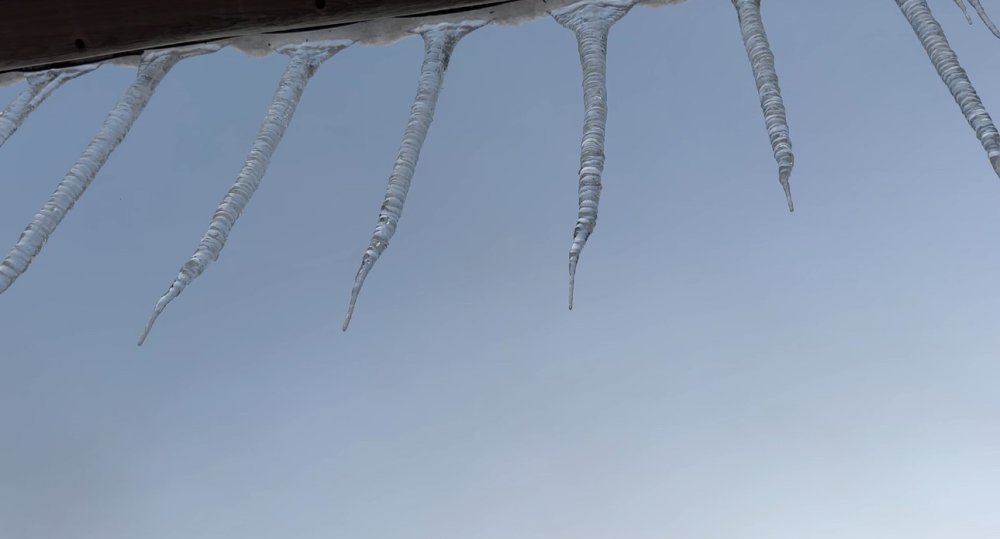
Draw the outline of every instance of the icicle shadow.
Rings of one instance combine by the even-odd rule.
[[[794,161],[785,109],[775,67],[774,56],[768,41],[763,24],[760,7],[760,0],[731,0],[738,13],[740,27],[747,54],[751,64],[770,141],[779,172],[779,182],[784,192],[789,211],[795,211],[789,183]]]
[[[0,114],[0,147],[16,132],[30,114],[56,90],[67,82],[98,68],[100,64],[90,64],[62,69],[49,70],[26,75],[26,81],[29,87],[17,95],[5,108]]]
[[[935,20],[925,0],[895,0],[915,32],[938,74],[950,91],[986,152],[995,172],[1000,176],[1000,134],[976,92],[967,74],[960,64],[956,54],[950,46],[939,23]]]
[[[583,88],[585,113],[582,138],[578,187],[579,204],[578,217],[569,254],[569,309],[573,308],[576,269],[581,252],[596,226],[605,158],[605,136],[607,116],[607,100],[606,71],[608,35],[611,27],[629,12],[634,4],[631,0],[585,0],[550,12],[550,15],[562,26],[572,31],[576,37],[583,74]]]
[[[346,331],[351,321],[358,297],[367,276],[374,264],[386,249],[389,241],[393,236],[402,211],[420,153],[434,115],[437,102],[451,55],[458,41],[470,32],[485,25],[487,21],[465,21],[458,23],[444,23],[422,26],[413,30],[424,39],[424,54],[417,91],[400,147],[390,178],[377,223],[369,246],[365,252],[352,289],[348,309],[341,330]]]
[[[138,68],[136,79],[108,115],[104,123],[76,163],[59,183],[51,197],[34,217],[4,260],[0,261],[0,293],[6,291],[19,276],[24,273],[64,217],[72,208],[92,182],[115,148],[119,145],[149,101],[158,85],[173,66],[183,58],[213,52],[220,49],[221,45],[210,44],[144,52]]]
[[[315,42],[281,48],[277,52],[291,56],[290,60],[279,81],[278,87],[241,171],[233,185],[215,211],[208,229],[194,253],[181,268],[178,275],[163,296],[158,300],[138,342],[139,347],[143,344],[158,317],[170,302],[175,298],[196,278],[202,274],[210,263],[218,259],[232,229],[260,184],[274,153],[291,121],[306,86],[320,66],[331,57],[351,45],[351,41],[337,41]]]

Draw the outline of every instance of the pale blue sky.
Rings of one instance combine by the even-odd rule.
[[[733,7],[726,1],[693,0],[677,7],[635,10],[612,30],[609,58],[608,158],[600,222],[581,259],[574,312],[566,311],[566,263],[576,211],[576,175],[582,114],[579,67],[572,35],[551,20],[475,31],[458,47],[398,232],[369,278],[349,333],[339,331],[353,277],[372,230],[415,87],[422,46],[415,38],[388,47],[348,49],[318,72],[259,192],[216,263],[166,310],[144,348],[134,346],[150,309],[196,244],[242,163],[285,63],[283,56],[252,60],[232,50],[184,62],[171,73],[132,132],[23,278],[0,298],[0,537],[7,539],[391,539],[785,539],[988,538],[1000,531],[1000,186],[983,151],[892,0],[766,1],[764,14],[786,100],[797,161],[792,181],[797,213],[787,214]],[[0,151],[0,236],[12,245],[134,76],[132,70],[105,66],[55,94]],[[970,29],[951,0],[931,2],[987,106],[1000,116],[1000,43],[979,23]]]

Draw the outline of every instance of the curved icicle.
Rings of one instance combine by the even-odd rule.
[[[965,4],[964,0],[954,0],[954,2],[961,10],[969,25],[973,25],[973,21],[969,13]]]
[[[350,323],[359,294],[366,278],[374,264],[385,250],[396,229],[415,170],[421,149],[433,118],[437,102],[451,55],[458,41],[470,32],[485,25],[487,21],[465,21],[458,23],[442,23],[418,27],[414,32],[420,34],[424,41],[424,54],[416,96],[412,106],[399,151],[390,176],[384,200],[370,244],[365,252],[352,289],[348,309],[341,330],[346,331]]]
[[[26,78],[29,87],[17,95],[5,108],[0,114],[0,147],[16,132],[30,114],[56,90],[68,81],[90,72],[98,68],[100,64],[89,64],[61,69],[57,69],[28,74]]]
[[[582,250],[596,226],[605,158],[605,135],[607,116],[606,68],[608,33],[613,24],[625,16],[634,4],[631,0],[585,0],[551,12],[550,15],[562,26],[572,31],[576,37],[583,74],[583,88],[585,113],[581,149],[578,190],[579,201],[578,217],[569,254],[569,309],[573,308],[576,268]]]
[[[1000,134],[976,92],[967,74],[959,63],[957,56],[950,46],[941,27],[934,18],[925,0],[895,0],[917,35],[939,75],[960,107],[969,124],[974,130],[988,156],[994,170],[1000,177]]]
[[[108,115],[102,127],[85,149],[76,163],[65,175],[50,198],[34,217],[4,260],[0,261],[0,293],[4,292],[25,271],[61,221],[79,199],[92,182],[113,151],[125,137],[139,115],[148,103],[157,86],[173,65],[185,57],[212,52],[222,47],[210,44],[166,50],[151,51],[143,54],[135,80]]]
[[[350,45],[351,41],[316,42],[284,48],[278,51],[291,57],[287,66],[279,81],[278,87],[244,164],[236,180],[215,211],[208,229],[194,253],[181,268],[178,275],[166,292],[155,304],[153,312],[137,344],[142,345],[158,317],[169,303],[175,298],[196,278],[201,275],[210,263],[217,260],[233,227],[260,184],[273,154],[290,123],[307,84],[323,62]]]
[[[981,20],[996,37],[1000,38],[1000,31],[990,18],[980,0],[968,0]]]
[[[737,11],[743,39],[753,72],[772,148],[779,172],[779,182],[785,194],[789,212],[795,211],[789,182],[794,160],[785,109],[775,68],[774,56],[771,50],[762,21],[760,6],[760,0],[732,0]]]

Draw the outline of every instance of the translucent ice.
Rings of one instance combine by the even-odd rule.
[[[573,308],[576,269],[581,252],[596,226],[605,158],[605,135],[607,116],[606,66],[608,34],[612,25],[626,15],[633,5],[633,1],[609,0],[585,0],[550,12],[558,23],[574,32],[577,42],[583,76],[584,107],[585,111],[578,183],[579,204],[577,221],[569,254],[569,309]]]
[[[785,110],[776,72],[773,55],[764,28],[761,16],[760,0],[732,0],[738,14],[741,31],[745,46],[752,68],[774,156],[778,164],[779,181],[784,191],[789,211],[794,211],[789,181],[794,162]]]
[[[351,44],[350,40],[329,42],[314,42],[284,48],[278,51],[291,57],[242,169],[234,183],[216,210],[208,228],[195,252],[181,268],[178,275],[165,293],[156,303],[152,314],[137,344],[143,344],[157,318],[171,301],[175,298],[196,278],[201,275],[210,263],[217,260],[233,227],[260,184],[273,154],[289,125],[307,84],[322,63]]]
[[[431,123],[451,55],[458,41],[470,32],[487,24],[483,21],[465,21],[458,23],[443,23],[418,27],[415,32],[421,35],[424,41],[424,56],[416,95],[398,154],[390,178],[377,223],[369,246],[365,252],[352,289],[347,313],[342,328],[345,332],[350,323],[358,297],[367,276],[374,264],[385,250],[396,229],[415,170],[421,149]]]
[[[72,208],[92,182],[113,151],[125,137],[139,115],[148,103],[159,83],[174,65],[183,58],[218,50],[219,45],[206,44],[172,49],[151,51],[144,54],[138,68],[137,77],[109,114],[104,123],[76,163],[67,173],[50,198],[27,226],[14,247],[0,264],[0,293],[4,292],[25,271],[64,217]]]
[[[13,99],[0,114],[0,147],[18,129],[29,115],[56,90],[70,80],[95,70],[101,64],[90,64],[62,69],[49,70],[30,74],[25,78],[29,86]]]
[[[959,63],[957,56],[950,46],[939,23],[935,20],[925,0],[895,0],[917,35],[939,75],[946,85],[961,109],[969,124],[975,131],[996,173],[1000,176],[1000,134],[976,92],[967,74]]]

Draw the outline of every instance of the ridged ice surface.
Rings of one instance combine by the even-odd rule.
[[[58,185],[54,193],[32,220],[8,255],[0,264],[0,293],[4,292],[28,267],[61,221],[79,199],[92,182],[113,151],[125,137],[139,115],[148,103],[160,81],[177,62],[186,57],[218,50],[219,45],[199,45],[189,47],[145,53],[138,69],[137,77],[109,114],[101,128],[86,148],[80,158]]]
[[[424,40],[424,54],[417,91],[399,151],[389,179],[385,196],[370,244],[365,252],[352,289],[347,313],[342,328],[345,332],[351,321],[358,297],[367,276],[374,264],[386,249],[396,229],[416,167],[421,148],[426,138],[432,120],[451,54],[459,40],[473,30],[487,24],[482,21],[465,21],[457,23],[444,23],[420,27],[415,30]]]
[[[957,56],[950,46],[941,27],[934,18],[925,0],[895,0],[913,28],[936,70],[950,91],[986,151],[995,172],[1000,176],[1000,135],[966,73],[959,63]]]
[[[206,232],[195,252],[181,268],[178,275],[165,293],[156,303],[152,314],[137,344],[142,345],[158,317],[169,303],[175,298],[196,278],[202,274],[210,263],[218,259],[232,229],[259,186],[274,153],[290,123],[307,84],[323,62],[350,45],[349,41],[310,43],[297,46],[291,46],[279,51],[290,56],[290,60],[280,80],[272,101],[244,164],[233,185],[217,208]]]
[[[584,120],[578,183],[578,217],[569,254],[569,309],[573,308],[576,269],[581,252],[596,226],[605,160],[605,137],[607,114],[606,66],[608,34],[612,25],[626,15],[633,5],[632,1],[600,0],[585,0],[551,12],[551,16],[561,25],[573,31],[576,37],[583,74]]]
[[[737,11],[741,32],[756,83],[767,129],[775,159],[778,165],[779,182],[784,191],[789,211],[794,211],[794,207],[789,183],[794,161],[785,108],[778,81],[773,54],[765,32],[761,15],[760,0],[732,0]]]
[[[0,147],[20,127],[28,116],[57,89],[70,80],[95,70],[101,64],[90,64],[62,69],[49,70],[30,74],[26,77],[28,88],[18,94],[5,108],[0,114]]]

